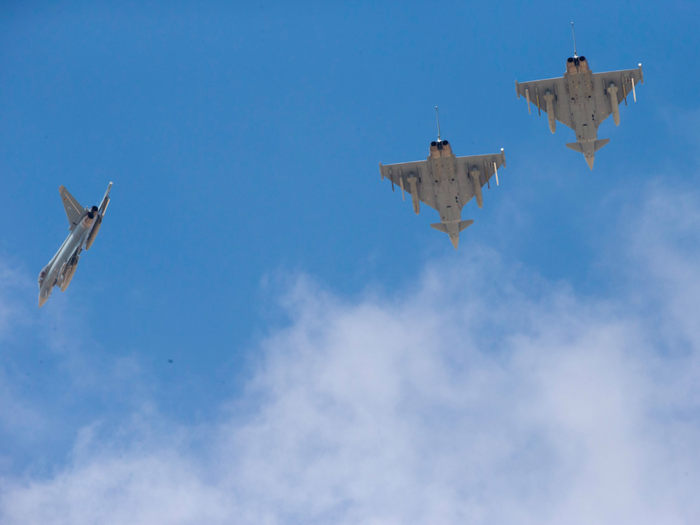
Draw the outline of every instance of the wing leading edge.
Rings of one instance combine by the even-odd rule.
[[[504,150],[495,154],[455,157],[457,171],[456,175],[459,182],[460,192],[460,200],[464,205],[478,193],[472,180],[479,180],[479,195],[481,187],[488,184],[491,178],[497,174],[497,169],[506,165]],[[437,210],[437,205],[433,186],[427,182],[429,173],[428,161],[416,161],[412,162],[387,165],[380,164],[380,171],[382,178],[388,178],[392,183],[393,187],[399,186],[403,192],[412,195],[415,187],[418,197],[422,202]]]
[[[428,161],[416,161],[404,163],[385,165],[380,164],[380,172],[382,179],[387,178],[392,182],[392,186],[399,186],[403,191],[413,195],[412,189],[415,187],[419,200],[435,209],[436,205],[433,193],[427,190],[423,184],[423,179],[428,176]]]
[[[496,174],[496,180],[498,185],[497,169],[506,166],[505,154],[503,148],[499,153],[493,154],[457,157],[456,159],[458,163],[458,173],[465,173],[468,181],[478,179],[480,184],[480,188],[488,184],[491,178]],[[463,202],[466,203],[474,197],[476,193],[474,184],[466,184],[467,191],[463,198]]]
[[[597,100],[605,100],[606,102],[599,105],[601,121],[607,118],[612,113],[616,113],[616,124],[619,124],[619,115],[613,107],[614,99],[617,99],[617,106],[623,103],[627,104],[627,98],[631,95],[636,103],[636,91],[634,86],[639,83],[644,83],[643,72],[640,64],[637,69],[615,71],[598,73],[593,73],[593,81]],[[613,95],[610,91],[611,84],[618,88]]]
[[[573,124],[566,96],[566,89],[563,77],[519,83],[516,80],[516,91],[518,98],[525,97],[528,103],[528,111],[531,112],[530,103],[538,109],[538,113],[544,112],[548,114],[552,111],[556,119],[568,127],[573,129]]]

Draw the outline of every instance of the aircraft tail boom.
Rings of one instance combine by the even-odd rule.
[[[572,150],[583,154],[590,169],[592,170],[596,152],[609,143],[609,139],[606,138],[588,142],[582,142],[566,143],[566,147]]]
[[[459,220],[461,221],[446,222],[434,223],[429,225],[435,230],[447,233],[455,249],[457,249],[459,241],[459,234],[473,223],[473,220]]]

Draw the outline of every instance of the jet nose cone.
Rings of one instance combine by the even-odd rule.
[[[459,240],[459,236],[457,235],[455,236],[450,236],[450,239],[456,251],[457,247],[458,249]]]
[[[48,299],[48,297],[42,297],[42,295],[39,295],[38,304],[39,308],[41,308],[45,303]]]
[[[587,163],[590,169],[592,170],[593,168],[595,157],[593,156],[587,157],[589,156],[585,157]]]

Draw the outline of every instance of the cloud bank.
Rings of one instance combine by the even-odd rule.
[[[260,343],[259,358],[244,394],[222,408],[219,421],[200,427],[175,427],[151,413],[134,414],[116,434],[104,435],[98,423],[81,431],[68,466],[44,477],[4,478],[0,503],[1,523],[112,524],[234,523],[241,524],[465,524],[686,524],[699,522],[700,445],[700,324],[699,213],[696,199],[655,195],[634,222],[620,227],[621,238],[630,238],[626,248],[607,255],[625,268],[623,281],[609,297],[586,297],[564,283],[552,283],[523,268],[510,268],[489,250],[469,249],[456,261],[432,263],[413,289],[400,296],[367,295],[352,302],[338,297],[303,276],[294,281],[281,301],[291,321]]]

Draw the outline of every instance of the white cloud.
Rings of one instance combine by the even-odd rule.
[[[5,479],[0,509],[3,523],[239,523],[243,524],[312,523],[639,524],[685,524],[700,521],[697,488],[700,484],[700,389],[697,385],[700,335],[696,319],[700,304],[700,279],[698,239],[696,200],[674,201],[673,214],[661,196],[644,209],[644,228],[630,227],[632,249],[623,262],[629,270],[624,293],[606,300],[583,297],[564,284],[550,284],[529,272],[503,268],[495,254],[473,249],[457,261],[432,264],[419,283],[402,297],[368,297],[349,304],[301,278],[283,300],[292,321],[261,344],[261,359],[245,393],[222,411],[222,421],[207,428],[164,428],[140,418],[119,435],[107,439],[98,429],[87,428],[77,444],[71,466],[45,479]],[[681,228],[673,220],[679,216],[687,218]]]

